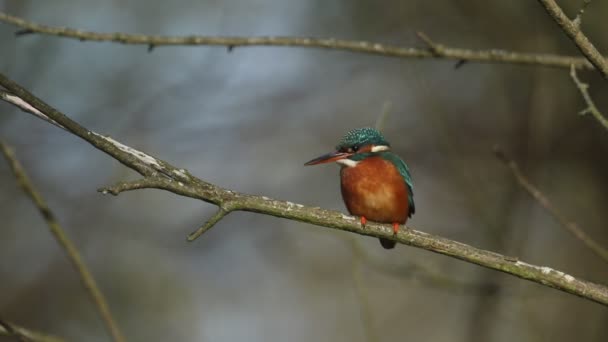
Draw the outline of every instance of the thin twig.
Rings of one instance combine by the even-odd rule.
[[[421,48],[396,46],[364,41],[343,40],[331,38],[292,37],[227,37],[192,35],[188,36],[168,36],[119,33],[101,33],[63,27],[57,27],[42,25],[0,12],[0,21],[24,29],[27,34],[40,34],[61,37],[83,41],[114,42],[124,44],[142,45],[146,46],[149,52],[160,46],[174,45],[187,46],[225,46],[230,53],[235,47],[252,46],[285,46],[330,49],[401,58],[432,59],[439,59],[456,60],[460,64],[464,62],[501,63],[566,68],[573,64],[578,68],[593,69],[593,67],[585,58],[547,54],[522,53],[497,49],[483,50],[475,50],[449,47],[441,45],[441,51],[431,51]]]
[[[197,199],[222,207],[230,203],[230,211],[246,211],[288,219],[373,237],[389,239],[407,245],[445,255],[495,270],[550,287],[608,306],[608,287],[580,279],[549,267],[532,265],[511,257],[485,250],[407,227],[395,235],[391,225],[368,222],[363,228],[356,218],[340,212],[273,199],[266,197],[235,192],[212,184],[193,176],[186,170],[177,168],[164,161],[85,128],[44,102],[16,83],[0,73],[0,85],[67,129],[71,133],[81,138],[143,176],[152,178],[154,188],[166,190],[179,195]]]
[[[425,33],[419,30],[416,34],[419,39],[428,47],[428,51],[435,57],[440,57],[444,55],[451,49],[447,47],[434,41]],[[454,69],[459,69],[469,61],[466,59],[458,59],[455,65],[454,64]]]
[[[553,0],[537,0],[540,2],[547,12],[574,43],[581,52],[595,67],[601,74],[603,77],[608,79],[608,62],[605,58],[595,47],[581,30],[577,21],[573,21],[569,19],[558,4]],[[580,22],[580,12],[578,17]]]
[[[111,194],[116,196],[123,192],[150,188],[154,188],[155,180],[154,176],[147,178],[143,178],[136,180],[132,181],[120,182],[112,186],[99,188],[98,191],[104,194]]]
[[[67,236],[59,224],[56,218],[42,197],[36,190],[26,174],[23,168],[14,155],[13,151],[5,144],[0,141],[0,149],[2,153],[7,160],[16,178],[19,185],[23,190],[31,199],[39,210],[47,224],[51,232],[59,244],[64,250],[80,276],[83,285],[88,292],[96,306],[114,341],[119,342],[124,342],[125,340],[112,316],[107,303],[103,295],[99,289],[92,275],[86,266],[80,254],[75,246]]]
[[[570,220],[555,207],[545,195],[526,178],[515,161],[506,155],[502,149],[498,145],[495,149],[495,153],[498,158],[508,166],[520,186],[525,190],[548,212],[554,217],[555,217],[562,226],[594,253],[608,263],[608,250],[599,244],[594,240],[577,224]]]
[[[386,125],[386,123],[391,111],[392,105],[391,101],[385,101],[382,111],[378,118],[377,118],[375,126],[376,130],[380,131],[380,132],[384,131],[384,129]]]
[[[608,119],[606,119],[596,106],[588,91],[589,85],[580,81],[577,75],[575,67],[571,67],[570,75],[575,85],[578,89],[584,100],[587,106],[584,110],[580,111],[579,114],[584,115],[590,113],[604,128],[608,129]]]
[[[203,225],[195,231],[188,235],[187,240],[189,241],[193,241],[199,237],[210,229],[222,219],[231,212],[231,210],[227,210],[220,206],[217,211],[210,219],[206,221],[204,225]]]
[[[440,56],[443,52],[444,46],[435,42],[425,33],[421,31],[417,31],[416,34],[420,40],[426,44],[431,52],[436,56]]]
[[[574,20],[572,21],[574,25],[580,29],[580,27],[582,23],[582,18],[587,7],[591,4],[591,0],[583,0],[583,4],[579,10]]]
[[[20,341],[33,342],[64,342],[66,341],[58,337],[53,336],[30,330],[6,321],[0,318],[0,336],[10,336],[18,338]]]

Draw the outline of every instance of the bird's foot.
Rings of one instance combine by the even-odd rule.
[[[360,221],[362,228],[365,228],[367,223],[367,219],[363,216],[361,216]]]
[[[399,223],[395,223],[397,222],[393,223],[393,235],[397,235],[399,231]]]

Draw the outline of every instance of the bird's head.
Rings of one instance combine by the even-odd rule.
[[[332,162],[336,162],[345,166],[354,166],[361,160],[362,156],[367,155],[371,152],[378,152],[390,150],[390,145],[379,131],[373,128],[366,127],[352,130],[345,134],[339,143],[336,147],[335,151],[330,152],[307,162],[305,165],[314,165]]]

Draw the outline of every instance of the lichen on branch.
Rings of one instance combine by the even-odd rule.
[[[206,182],[192,175],[188,171],[175,167],[164,161],[85,128],[68,117],[50,106],[4,75],[0,73],[0,85],[9,93],[25,102],[29,105],[17,107],[28,112],[30,106],[63,127],[69,132],[80,137],[92,145],[143,176],[139,181],[122,183],[100,190],[104,192],[118,194],[123,191],[150,188],[166,190],[179,195],[201,200],[216,205],[221,210],[203,226],[205,230],[218,223],[228,212],[243,211],[267,215],[355,233],[363,235],[393,240],[399,243],[445,255],[547,286],[608,306],[608,287],[583,280],[550,267],[533,265],[514,258],[478,248],[459,242],[406,227],[394,235],[391,226],[369,222],[364,228],[356,218],[339,212],[270,198],[263,196],[240,193]],[[14,101],[6,101],[15,105]]]

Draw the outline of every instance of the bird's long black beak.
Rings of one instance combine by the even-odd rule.
[[[352,153],[347,153],[338,151],[334,151],[329,153],[328,153],[313,159],[305,163],[306,166],[322,164],[336,161],[342,159],[346,158],[352,155]]]

